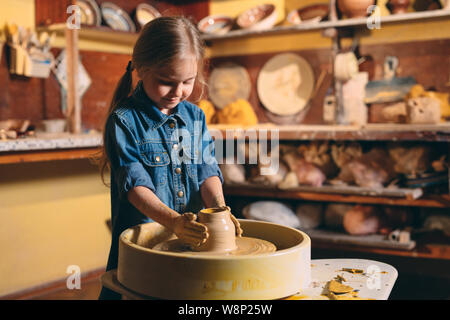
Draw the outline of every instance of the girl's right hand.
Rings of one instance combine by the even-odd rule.
[[[173,231],[178,238],[187,244],[195,246],[199,246],[205,243],[209,236],[208,230],[206,226],[196,221],[197,216],[193,213],[187,212],[175,218]]]

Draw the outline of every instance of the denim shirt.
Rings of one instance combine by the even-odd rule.
[[[203,208],[200,191],[200,187],[207,177],[218,176],[223,184],[223,177],[214,155],[214,143],[207,129],[204,112],[200,108],[184,100],[178,104],[170,115],[163,114],[147,96],[140,81],[131,96],[121,102],[109,117],[106,124],[105,145],[111,165],[111,191],[112,245],[107,270],[115,268],[117,264],[117,251],[118,239],[121,232],[128,228],[151,220],[134,207],[127,199],[127,192],[137,186],[143,186],[151,189],[163,203],[179,213],[190,212],[196,213]]]

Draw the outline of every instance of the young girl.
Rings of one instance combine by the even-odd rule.
[[[111,195],[112,241],[106,271],[117,268],[119,235],[126,229],[139,224],[154,220],[166,227],[187,243],[197,246],[205,242],[209,235],[206,225],[196,222],[195,213],[205,207],[215,207],[226,206],[222,189],[223,178],[214,155],[214,144],[208,132],[203,111],[198,107],[186,101],[192,92],[196,81],[202,82],[202,75],[204,51],[198,31],[188,19],[181,17],[161,17],[150,22],[143,28],[133,50],[132,58],[115,91],[104,130],[104,148],[102,166],[102,178],[107,166],[111,168]],[[99,299],[117,299],[121,296],[103,287]],[[140,80],[132,93],[132,70],[136,70]],[[238,237],[242,232],[239,223],[232,215]]]

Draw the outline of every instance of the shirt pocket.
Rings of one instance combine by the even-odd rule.
[[[182,161],[186,167],[186,171],[189,177],[192,179],[196,180],[197,178],[197,164],[199,159],[198,158],[198,154],[195,153],[194,149],[186,145],[183,145],[182,148],[183,152]]]
[[[154,183],[159,186],[165,185],[167,181],[168,167],[170,163],[170,159],[168,154],[164,151],[159,151],[147,150],[143,149],[145,150],[141,150],[141,158],[142,162],[146,168]]]

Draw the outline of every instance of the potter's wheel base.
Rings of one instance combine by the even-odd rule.
[[[226,252],[202,252],[192,251],[190,247],[182,242],[178,239],[174,239],[162,242],[156,245],[152,248],[153,250],[164,251],[194,255],[216,255],[231,256],[254,255],[273,252],[277,249],[275,245],[268,241],[260,239],[248,237],[236,237],[236,244],[237,248],[234,250]]]

